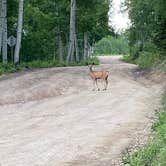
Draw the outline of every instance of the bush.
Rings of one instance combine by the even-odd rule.
[[[134,63],[135,64],[136,63],[135,60],[132,59],[134,58],[129,55],[124,55],[122,60],[129,63]]]
[[[95,46],[95,53],[98,54],[111,54],[112,52],[112,46],[110,40],[108,38],[104,38],[98,42]]]
[[[113,55],[121,54],[125,55],[129,53],[129,48],[127,39],[123,36],[116,37],[108,36],[104,38],[98,42],[95,46],[95,54],[100,55],[104,54],[105,55],[111,55],[115,54]]]
[[[136,61],[136,65],[137,64],[142,68],[148,68],[152,67],[155,63],[159,61],[160,57],[159,54],[155,53],[157,54],[150,52],[148,52],[144,51],[143,53],[142,51],[138,59],[136,59],[135,63]]]
[[[40,61],[40,60],[24,63],[18,64],[20,65],[8,64],[0,64],[0,75],[7,73],[17,72],[17,71],[26,69],[26,68],[30,69],[39,68],[43,68],[58,67],[75,66],[84,66],[90,64],[98,65],[99,64],[99,60],[95,57],[93,57],[83,61],[83,60],[78,63],[68,64],[65,62],[60,63],[57,61]]]
[[[155,46],[153,42],[149,41],[144,44],[143,51],[140,51],[140,47],[139,44],[137,44],[134,46],[130,48],[130,54],[129,56],[125,56],[123,59],[124,61],[137,64],[140,66],[138,67],[145,68],[149,68],[153,66],[160,61],[161,58],[160,53],[156,46]]]

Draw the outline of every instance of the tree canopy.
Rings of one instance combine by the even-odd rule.
[[[59,54],[61,51],[61,60],[65,61],[67,55],[69,42],[70,16],[70,10],[71,6],[69,0],[49,0],[45,1],[37,0],[25,0],[24,3],[24,20],[22,34],[21,50],[20,55],[20,61],[27,62],[35,60],[51,60],[60,59]],[[86,0],[82,1],[80,0],[76,0],[76,7],[75,11],[76,15],[76,27],[77,41],[79,49],[79,59],[83,59],[84,45],[84,35],[85,31],[88,35],[87,37],[88,43],[88,47],[92,46],[94,42],[96,42],[105,36],[109,34],[114,34],[113,29],[108,26],[108,13],[110,4],[110,0]],[[15,0],[11,1],[7,1],[7,14],[8,36],[13,35],[16,37],[17,24],[18,16],[18,6],[19,0]],[[8,46],[8,60],[11,61],[10,50]]]
[[[155,55],[160,54],[161,58],[166,56],[166,1],[162,0],[146,0],[142,1],[138,0],[126,0],[125,3],[129,12],[129,17],[131,21],[131,26],[129,30],[129,36],[130,54],[132,58],[132,59],[136,59],[143,55],[144,56],[154,56],[155,58]]]

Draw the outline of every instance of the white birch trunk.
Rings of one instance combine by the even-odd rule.
[[[91,51],[91,47],[89,45],[88,50],[87,58],[90,58]]]
[[[75,45],[77,44],[75,44],[76,40],[75,42],[76,36],[75,38],[76,34],[75,25],[75,20],[76,14],[75,16],[76,12],[75,13],[76,9],[76,0],[71,0],[71,4],[70,19],[70,29],[69,44],[68,51],[67,60],[67,64],[69,61],[74,62],[74,55],[76,51]]]
[[[86,32],[84,32],[84,60],[87,60],[88,56],[88,33]]]
[[[3,12],[2,7],[2,0],[0,0],[0,54],[1,56],[2,46],[2,41],[3,27],[3,14],[2,10]]]
[[[17,40],[15,49],[14,58],[14,62],[15,64],[19,63],[20,58],[19,57],[21,45],[22,31],[23,27],[22,29],[23,25],[23,12],[24,0],[19,0],[19,5],[18,18],[17,33]]]
[[[6,64],[7,62],[7,2],[6,0],[2,0],[2,20],[3,18],[2,25],[2,30],[3,28],[2,33],[2,58],[3,64]]]
[[[58,36],[59,46],[59,62],[62,63],[63,59],[63,46],[61,33],[59,31],[59,38]]]
[[[75,43],[76,55],[76,62],[79,62],[79,48],[77,42],[77,37],[75,33]]]

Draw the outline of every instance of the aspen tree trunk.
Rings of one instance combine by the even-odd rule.
[[[59,44],[59,62],[62,63],[63,61],[63,46],[61,33],[59,30],[59,38],[58,36]]]
[[[20,58],[19,57],[21,45],[22,31],[23,27],[22,29],[23,25],[23,10],[24,0],[19,0],[19,5],[18,18],[17,33],[17,40],[15,49],[14,58],[14,62],[15,64],[19,63]]]
[[[2,0],[0,0],[0,54],[1,56],[2,46],[2,35],[3,33],[2,34],[3,30],[3,14],[2,10],[3,12],[2,7]]]
[[[87,58],[89,58],[91,53],[91,47],[88,43],[88,51]]]
[[[76,9],[76,0],[71,0],[71,4],[70,19],[70,29],[69,44],[68,51],[67,60],[66,60],[68,64],[68,62],[72,62],[73,63],[75,59],[76,49],[75,45],[76,46],[77,45],[76,42],[77,42],[76,39],[76,30],[75,25]]]
[[[2,33],[2,56],[3,64],[6,64],[7,62],[7,2],[6,0],[2,0],[2,20],[3,18],[2,25],[2,30],[3,28]]]
[[[77,36],[75,34],[75,41],[76,53],[76,62],[79,62],[80,61],[79,54],[79,49],[77,41]]]
[[[94,52],[94,47],[92,46],[90,46],[90,53],[89,57],[93,57],[92,56]]]
[[[84,32],[84,60],[87,60],[88,56],[88,33],[86,32]]]

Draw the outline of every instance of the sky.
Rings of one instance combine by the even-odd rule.
[[[130,21],[128,17],[128,13],[126,12],[122,12],[120,11],[121,7],[121,3],[125,2],[123,1],[125,0],[113,0],[112,4],[112,8],[109,14],[110,18],[110,24],[114,26],[112,27],[114,27],[116,31],[120,31],[127,28],[129,26],[130,22]]]

